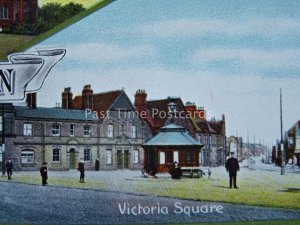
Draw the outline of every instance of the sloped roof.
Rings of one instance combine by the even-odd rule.
[[[74,110],[58,108],[44,108],[42,107],[34,109],[26,106],[15,106],[16,117],[27,118],[33,118],[52,119],[73,120],[84,120],[91,121],[95,120],[92,116],[92,114],[86,114],[84,110]]]
[[[143,145],[144,146],[191,146],[195,146],[200,148],[202,145],[196,141],[193,137],[189,135],[184,127],[173,124],[168,125],[161,128],[159,133]]]
[[[176,111],[179,112],[186,112],[184,105],[182,101],[179,97],[169,97],[165,99],[155,100],[150,100],[146,102],[146,110],[148,114],[146,118],[150,125],[154,134],[158,132],[160,128],[170,123],[170,116],[168,116],[169,109],[168,108],[168,104],[172,102],[176,104]],[[174,123],[181,126],[185,127],[189,132],[193,134],[194,132],[192,125],[188,118],[182,118],[176,117],[178,118],[174,118]],[[158,114],[158,113],[154,114],[152,110],[155,110],[160,113],[160,112],[164,113],[161,115],[168,115],[164,117]]]
[[[93,110],[100,112],[105,112],[110,109],[113,104],[117,99],[124,91],[120,90],[117,90],[113,91],[93,94],[92,102]],[[82,105],[82,96],[76,96],[73,100],[73,108],[80,109],[81,109]]]
[[[192,118],[192,121],[195,127],[196,131],[202,133],[211,134],[222,135],[223,133],[223,121],[209,121],[205,119],[201,118]]]

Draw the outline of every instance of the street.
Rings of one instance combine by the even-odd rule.
[[[114,224],[168,223],[193,222],[210,222],[233,221],[262,220],[277,220],[300,219],[300,210],[288,210],[221,203],[190,201],[143,195],[119,193],[112,191],[101,191],[74,189],[50,186],[31,185],[6,182],[0,182],[0,206],[2,210],[0,212],[0,223],[23,224]]]

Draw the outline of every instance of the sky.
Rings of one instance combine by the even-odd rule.
[[[52,106],[61,101],[61,93],[65,87],[71,87],[73,94],[80,94],[85,84],[91,84],[94,92],[102,92],[124,88],[130,99],[134,102],[134,92],[139,89],[145,89],[149,99],[161,99],[170,96],[180,96],[184,103],[188,101],[193,102],[198,106],[204,106],[214,117],[219,118],[225,113],[227,136],[234,135],[242,136],[247,143],[247,135],[250,142],[256,141],[269,145],[274,144],[280,136],[279,91],[282,87],[283,103],[283,126],[286,131],[300,119],[300,105],[298,101],[300,94],[300,2],[296,0],[277,1],[201,0],[118,0],[44,41],[30,50],[45,47],[58,48],[62,47],[67,49],[67,55],[50,73],[42,90],[38,95],[38,106]]]

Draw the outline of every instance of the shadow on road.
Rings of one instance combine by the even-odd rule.
[[[229,189],[229,187],[227,186],[214,186],[212,187],[222,188]]]
[[[300,188],[288,188],[284,190],[280,190],[280,192],[296,193],[300,193]]]

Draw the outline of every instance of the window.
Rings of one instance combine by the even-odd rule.
[[[23,135],[26,136],[32,136],[32,124],[30,123],[24,123],[23,130]]]
[[[0,131],[4,130],[3,129],[3,118],[4,117],[0,116]]]
[[[159,156],[160,161],[160,165],[166,164],[165,163],[165,152],[160,152],[160,156],[159,154],[160,158]]]
[[[54,123],[52,125],[52,135],[55,136],[59,136],[60,134],[60,124]]]
[[[138,150],[134,150],[133,153],[133,163],[139,163],[139,151]]]
[[[0,7],[0,19],[9,19],[9,10],[7,6],[4,6]]]
[[[84,128],[84,136],[90,136],[90,126],[89,125],[85,125]]]
[[[105,156],[106,162],[107,165],[112,164],[112,150],[106,150]]]
[[[59,148],[55,148],[54,150],[53,148],[53,162],[60,162],[60,149]]]
[[[22,150],[21,153],[21,163],[24,164],[29,164],[34,163],[34,151],[32,150]]]
[[[174,151],[173,154],[173,160],[175,163],[175,160],[178,164],[179,162],[179,155],[178,151]]]
[[[70,124],[70,136],[74,136],[75,134],[75,124]]]
[[[192,162],[192,151],[187,151],[186,154],[186,162],[189,164],[193,163]]]
[[[136,126],[135,125],[131,125],[131,138],[136,138]]]
[[[110,138],[114,137],[113,136],[113,124],[108,124],[107,136]]]
[[[91,152],[89,148],[85,148],[84,151],[84,161],[90,161],[90,154]]]

